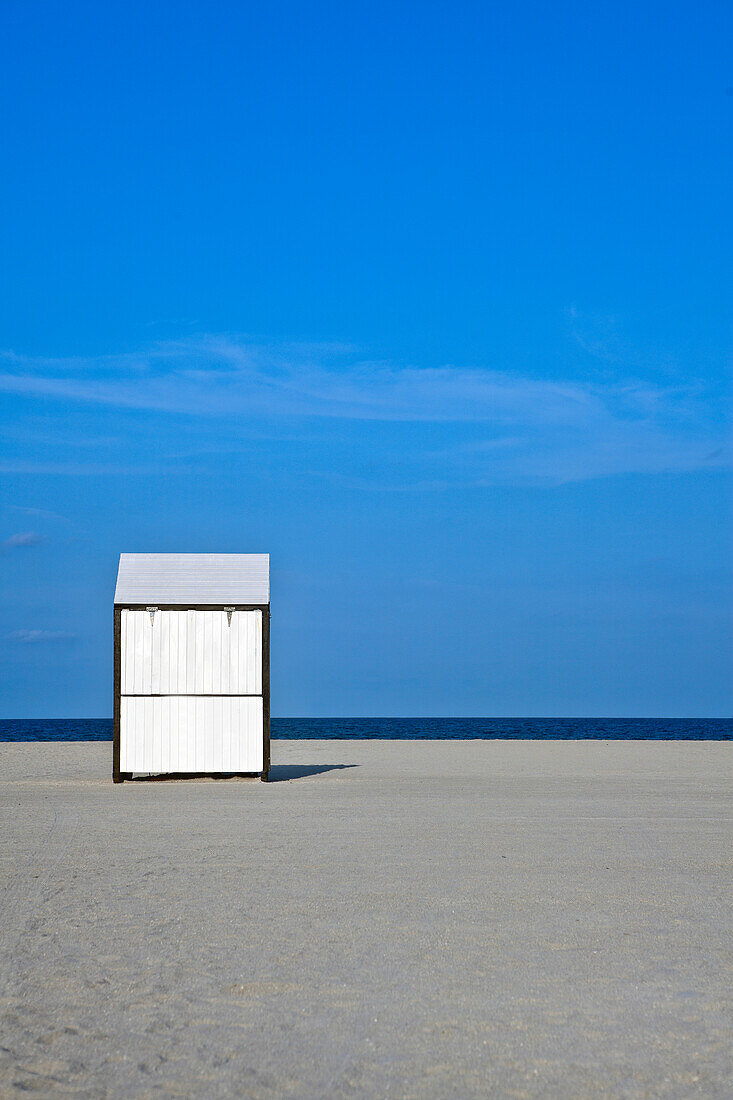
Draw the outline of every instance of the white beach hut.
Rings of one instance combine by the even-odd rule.
[[[270,763],[269,586],[269,554],[121,554],[114,603],[114,727],[113,780],[119,783],[135,774],[192,775],[258,774],[267,781]]]

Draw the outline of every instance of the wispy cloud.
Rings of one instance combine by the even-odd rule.
[[[598,314],[586,315],[576,305],[572,305],[566,312],[569,323],[571,336],[577,345],[590,356],[610,364],[617,364],[624,360],[625,350],[619,343],[617,319],[613,314]]]
[[[629,332],[629,318],[623,318],[612,312],[593,310],[583,310],[574,304],[566,312],[569,335],[573,343],[585,353],[589,364],[595,362],[595,367],[606,372],[614,370],[639,370],[650,371],[657,376],[661,374],[679,378],[681,368],[674,354],[658,340],[651,339],[646,325],[642,334],[637,323],[634,335]]]
[[[156,344],[138,353],[82,359],[30,359],[6,353],[0,357],[0,390],[53,399],[224,420],[287,436],[298,418],[343,423],[369,421],[386,424],[465,425],[465,439],[441,451],[416,443],[409,462],[423,465],[402,478],[402,483],[436,489],[459,483],[479,485],[505,479],[564,481],[632,472],[651,473],[729,465],[730,453],[718,413],[701,385],[666,387],[617,374],[599,381],[560,381],[520,375],[491,367],[419,367],[363,359],[350,347],[338,345],[285,344],[269,345],[230,336],[202,336]],[[377,474],[372,482],[378,486],[385,480]]]
[[[44,461],[30,461],[23,459],[11,459],[0,462],[0,474],[59,475],[72,477],[85,476],[130,475],[150,476],[160,471],[160,466],[151,463],[146,465],[121,462],[100,463],[92,460],[88,461],[67,462],[49,459]]]
[[[31,645],[43,643],[58,643],[69,642],[75,640],[77,636],[73,633],[62,631],[57,631],[37,629],[20,629],[11,632],[6,635],[7,640],[13,643],[23,645]]]
[[[43,520],[59,522],[66,524],[72,523],[67,517],[51,510],[35,507],[16,505],[11,505],[8,506],[14,510],[29,516],[37,517]]]
[[[302,416],[395,421],[487,421],[504,424],[573,424],[613,409],[615,415],[635,415],[647,404],[653,388],[626,380],[604,386],[529,378],[490,368],[453,367],[424,368],[358,359],[351,351],[335,345],[285,345],[280,347],[252,344],[230,338],[212,336],[157,344],[141,353],[85,359],[28,359],[6,353],[1,357],[0,390],[69,400],[207,416]]]
[[[36,531],[17,532],[5,539],[1,545],[4,549],[27,548],[36,547],[47,540]]]

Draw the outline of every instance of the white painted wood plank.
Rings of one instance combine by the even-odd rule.
[[[196,746],[194,760],[194,765],[196,770],[200,771],[204,770],[205,755],[207,734],[206,727],[206,713],[204,707],[204,701],[202,697],[196,697],[193,701],[192,709],[194,718]]]
[[[211,750],[211,771],[220,772],[224,770],[223,753],[223,741],[229,736],[228,723],[229,719],[227,699],[219,698],[220,709],[219,720],[221,728],[221,736],[214,737],[215,715],[209,710],[209,720],[210,726],[207,730],[207,742]]]
[[[188,683],[194,683],[195,667],[195,636],[193,612],[184,612],[181,616],[181,628],[185,639],[183,644],[186,652],[185,667],[182,677],[179,680],[179,692],[184,694]]]
[[[262,770],[263,754],[263,720],[262,699],[255,697],[158,697],[124,697],[121,701],[121,770],[134,773],[205,772],[258,772]],[[192,733],[196,749],[191,752]]]
[[[194,691],[197,693],[204,693],[204,659],[205,637],[205,613],[201,612],[194,612],[194,627],[196,640],[195,645],[195,664]]]
[[[136,723],[133,729],[132,751],[131,755],[133,760],[138,760],[143,761],[145,749],[145,714],[140,703],[136,699],[135,713]]]
[[[238,612],[232,613],[231,625],[228,628],[228,641],[229,663],[227,678],[227,690],[231,692],[236,692],[238,684],[239,640],[239,623]]]
[[[151,624],[151,640],[152,658],[150,666],[151,685],[150,694],[161,694],[161,679],[163,659],[163,635],[168,632],[161,630],[161,612],[151,614],[146,612]]]
[[[121,765],[125,770],[129,770],[129,764],[130,760],[137,759],[140,754],[138,750],[137,739],[139,735],[140,723],[140,719],[137,713],[136,699],[129,700],[130,708],[133,712],[132,717],[134,721],[130,728],[130,735],[128,744],[121,736]],[[121,726],[122,724],[122,716],[125,712],[126,701],[123,699],[121,703]]]
[[[136,642],[136,679],[139,674],[139,684],[138,691],[145,694],[151,693],[152,689],[153,634],[152,622],[148,613],[144,611],[138,621],[138,628]]]
[[[179,633],[180,619],[184,617],[179,615],[170,617],[165,632],[168,638],[168,666],[167,677],[163,678],[166,693],[177,694],[179,690],[178,686],[179,674],[181,670],[181,663],[179,657]]]
[[[211,664],[212,670],[212,694],[222,694],[221,677],[222,643],[222,620],[226,620],[226,613],[211,612],[212,626]]]
[[[242,633],[244,637],[244,652],[245,656],[244,673],[249,683],[254,683],[253,671],[255,634],[251,617],[243,619],[242,628]]]
[[[200,653],[201,673],[201,692],[209,695],[211,691],[210,682],[210,658],[211,636],[211,619],[209,611],[199,613],[202,621],[202,640]]]
[[[141,702],[143,717],[143,735],[142,752],[141,752],[144,770],[155,770],[158,764],[155,751],[156,733],[154,719],[154,714],[150,709],[145,707],[142,701]]]
[[[169,705],[163,708],[162,707],[160,737],[159,766],[161,772],[169,772],[173,770],[171,763],[171,723],[172,713],[175,703],[174,697],[169,697]]]
[[[131,710],[133,711],[132,717],[134,721],[130,728],[130,734],[129,743],[126,744],[125,739],[121,737],[121,766],[128,770],[130,760],[137,759],[140,755],[138,750],[137,739],[139,735],[140,725],[140,717],[137,712],[136,699],[131,699],[129,702]],[[123,699],[121,705],[121,726],[122,724],[122,716],[125,712],[125,700]]]
[[[142,622],[137,612],[126,612],[129,627],[131,627],[130,636],[128,643],[131,647],[131,683],[128,690],[135,693],[142,693],[144,689],[143,676],[144,642],[142,636]]]
[[[263,690],[263,622],[262,612],[257,611],[253,619],[255,634],[255,639],[253,668],[252,673],[253,673],[254,691],[261,694]]]
[[[122,692],[131,690],[133,668],[131,668],[134,649],[131,638],[131,632],[134,628],[134,621],[128,618],[128,613],[123,610],[120,617],[120,687]]]
[[[233,709],[233,699],[223,699],[225,710],[229,710],[225,722],[225,727],[227,730],[227,735],[222,738],[222,771],[228,771],[232,770],[231,766],[232,752],[232,727],[234,722]]]
[[[223,616],[222,612],[209,612],[211,624],[211,639],[209,653],[211,694],[222,694],[217,688],[217,679],[220,681],[220,675],[217,677],[221,658],[221,642],[220,621]]]
[[[125,625],[125,635],[122,644],[122,666],[124,673],[122,680],[122,691],[133,693],[135,689],[135,652],[136,644],[135,640],[136,620],[132,612],[121,612]]]
[[[192,702],[192,714],[194,726],[194,737],[195,741],[194,758],[194,770],[200,771],[203,770],[204,756],[206,733],[204,727],[204,720],[203,701],[201,697],[195,697]]]
[[[120,688],[122,692],[126,692],[129,681],[128,665],[131,648],[128,643],[128,628],[127,613],[123,610],[120,615]]]
[[[130,714],[131,708],[130,704],[134,703],[134,698],[126,697],[121,700],[120,715],[120,769],[123,771],[129,771],[128,762],[131,757],[130,752],[130,741],[131,737],[130,722]],[[123,721],[126,729],[126,734],[123,739],[121,733]]]
[[[262,691],[262,612],[233,612],[231,627],[224,611],[156,611],[152,619],[147,611],[123,610],[121,626],[121,693],[126,694],[258,694]]]
[[[157,770],[158,764],[155,751],[155,733],[153,720],[154,716],[151,710],[141,705],[143,738],[142,736],[141,755],[142,770],[149,771]]]
[[[186,627],[187,621],[187,614],[177,615],[178,629],[178,643],[177,647],[178,655],[178,671],[176,679],[176,693],[183,693],[186,682],[188,662],[187,637]]]

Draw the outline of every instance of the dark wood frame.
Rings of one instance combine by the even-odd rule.
[[[211,610],[223,611],[227,608],[237,611],[262,611],[262,688],[263,710],[263,769],[259,776],[263,782],[268,782],[271,756],[270,749],[270,605],[254,604],[243,605],[231,604],[157,604],[156,610],[164,611]],[[132,779],[132,773],[120,772],[121,661],[121,610],[146,610],[151,604],[116,604],[114,608],[114,697],[113,720],[113,783],[119,783]],[[248,775],[252,773],[167,773],[160,778],[200,778],[204,776],[214,778],[226,775]]]

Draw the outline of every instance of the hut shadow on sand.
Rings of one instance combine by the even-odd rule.
[[[200,780],[205,779],[215,780],[248,779],[259,778],[259,773],[224,773],[192,772],[190,773],[145,773],[129,776],[126,781],[134,783],[143,783]],[[322,764],[304,765],[295,764],[270,767],[268,782],[285,782],[298,779],[313,777],[336,770],[341,770],[360,767],[356,764]]]
[[[293,764],[287,765],[271,766],[269,774],[269,782],[283,782],[298,779],[312,777],[336,770],[343,770],[358,767],[358,764],[321,764],[305,765]]]

